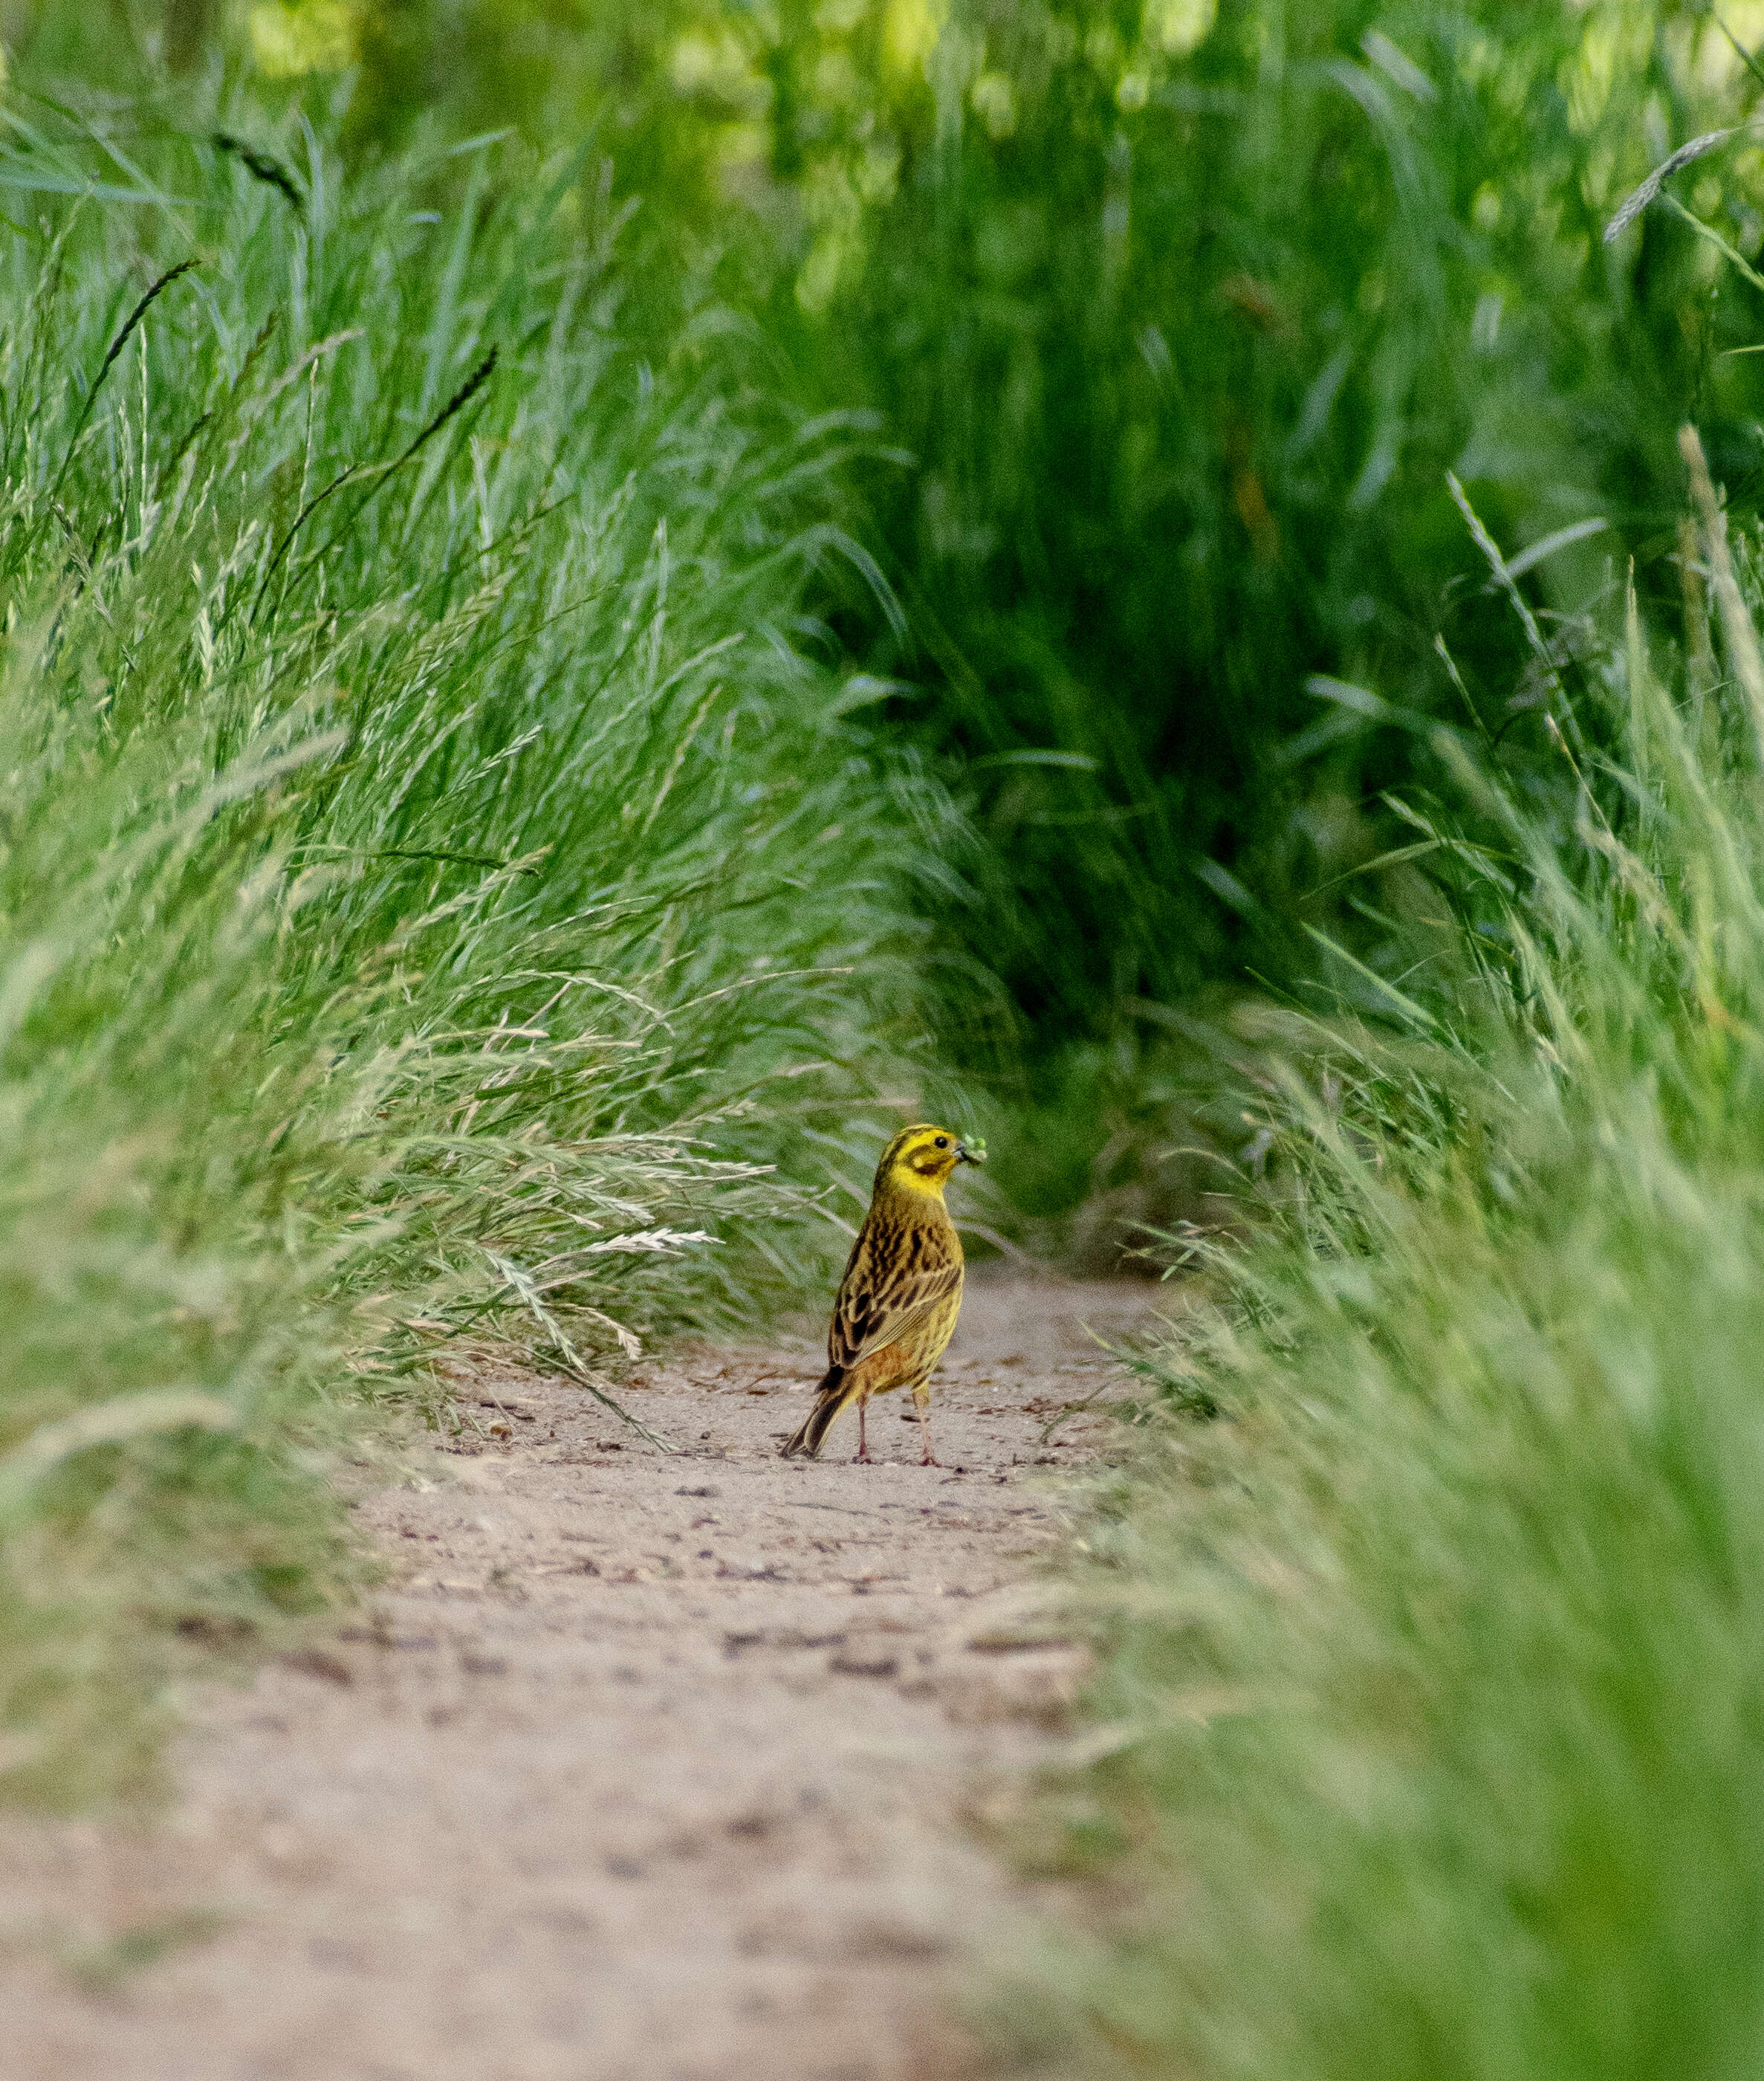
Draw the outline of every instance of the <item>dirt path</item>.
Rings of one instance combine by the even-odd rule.
[[[1074,1673],[1073,1650],[1023,1644],[1023,1583],[1059,1529],[1058,1468],[1082,1461],[1094,1422],[1080,1417],[1040,1444],[1048,1417],[1107,1381],[1112,1368],[1079,1325],[1118,1334],[1146,1308],[1146,1289],[1014,1280],[974,1282],[939,1398],[940,1469],[918,1466],[917,1432],[883,1402],[872,1440],[888,1465],[853,1468],[842,1423],[831,1464],[783,1463],[773,1442],[801,1419],[813,1354],[687,1353],[631,1395],[631,1407],[687,1452],[664,1461],[567,1385],[510,1371],[474,1374],[464,1390],[510,1436],[434,1454],[360,1507],[393,1570],[371,1612],[323,1648],[267,1668],[247,1691],[205,1694],[177,1751],[175,1805],[153,1829],[10,1823],[0,1834],[0,2003],[6,2081],[939,2081],[968,2070],[947,2000],[964,1953],[1028,1902],[961,1822],[975,1796],[1045,1755]]]

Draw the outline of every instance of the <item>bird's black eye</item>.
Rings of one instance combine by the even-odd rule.
[[[948,1146],[948,1137],[940,1135],[935,1137],[935,1146],[939,1149],[946,1149]]]

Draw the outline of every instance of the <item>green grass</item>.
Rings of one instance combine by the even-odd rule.
[[[963,902],[927,885],[949,1053],[994,1083],[1000,1178],[1027,1215],[1120,1240],[1097,1211],[1164,1218],[1195,1204],[1195,1167],[1162,1151],[1220,1141],[1189,1060],[1193,999],[1312,972],[1312,927],[1372,952],[1401,881],[1352,874],[1398,835],[1382,794],[1423,772],[1429,726],[1475,714],[1548,792],[1556,778],[1516,622],[1489,588],[1445,483],[1453,469],[1514,552],[1546,551],[1521,578],[1528,603],[1560,633],[1610,558],[1633,555],[1650,612],[1676,595],[1677,423],[1695,417],[1741,511],[1757,511],[1764,361],[1752,355],[1759,289],[1665,204],[1610,246],[1598,235],[1617,200],[1671,145],[1752,114],[1761,83],[1725,32],[1759,34],[1752,15],[1673,0],[1515,7],[1509,0],[873,0],[756,7],[727,0],[290,0],[277,65],[306,44],[313,73],[257,80],[285,129],[325,109],[353,166],[437,124],[456,137],[510,125],[540,142],[586,141],[564,215],[573,227],[629,208],[628,338],[671,354],[679,280],[713,284],[802,408],[873,416],[838,469],[830,511],[862,554],[822,557],[808,598],[841,648],[874,675],[873,728],[930,762],[978,831]],[[130,0],[137,43],[205,17],[212,48],[150,98],[158,120],[200,104],[204,78],[248,72],[265,12],[242,0]],[[1687,170],[1673,191],[1700,225],[1755,259],[1764,238],[1764,159],[1743,147]],[[36,72],[117,80],[136,65],[94,11],[52,0],[17,32]]]
[[[1493,727],[1538,752],[1537,716],[1507,710],[1522,663],[1516,625],[1489,596],[1444,482],[1455,469],[1515,552],[1582,522],[1610,531],[1561,544],[1525,582],[1541,611],[1571,609],[1595,582],[1605,554],[1639,552],[1644,595],[1671,594],[1678,419],[1694,414],[1745,510],[1753,511],[1761,362],[1724,351],[1756,337],[1758,294],[1663,208],[1612,248],[1598,234],[1619,198],[1673,143],[1745,116],[1759,90],[1709,11],[1665,4],[1515,7],[1509,0],[1219,0],[1218,6],[960,0],[914,95],[883,99],[899,178],[850,231],[824,317],[805,317],[790,284],[775,320],[817,394],[871,405],[913,465],[863,473],[877,554],[909,609],[903,633],[853,588],[839,626],[905,683],[895,727],[951,763],[988,841],[991,869],[967,928],[1022,1007],[1037,1070],[1071,1045],[1141,1050],[1165,1076],[1142,1012],[1251,967],[1287,982],[1308,970],[1307,924],[1363,939],[1334,881],[1390,840],[1378,791],[1408,780],[1429,721],[1465,717],[1438,636]],[[1685,203],[1751,254],[1764,231],[1757,162],[1729,154],[1680,183]],[[1343,705],[1312,684],[1319,674],[1374,691],[1388,705]]]
[[[40,1798],[88,1797],[136,1780],[149,1761],[166,1671],[193,1640],[251,1641],[346,1592],[352,1566],[329,1468],[362,1424],[415,1409],[447,1421],[422,1356],[461,1330],[512,1331],[604,1386],[630,1336],[750,1313],[843,1240],[805,1198],[845,1169],[846,1137],[926,1093],[924,881],[951,882],[962,835],[942,792],[866,728],[866,688],[838,673],[801,600],[830,540],[824,486],[848,431],[795,423],[769,401],[715,309],[681,303],[666,358],[645,359],[620,330],[628,283],[612,224],[574,176],[507,145],[424,149],[355,174],[313,132],[258,169],[145,104],[81,118],[11,90],[0,148],[0,297],[11,315],[0,346],[0,1298],[9,1351],[0,1399],[0,1788]],[[265,144],[262,111],[240,103],[225,126]]]
[[[1519,7],[1503,0],[961,0],[760,8],[703,0],[639,8],[582,0],[361,0],[363,69],[349,89],[353,136],[398,135],[428,100],[460,127],[594,128],[641,235],[739,300],[813,406],[874,411],[881,438],[844,473],[845,523],[886,573],[899,607],[845,565],[826,566],[817,600],[847,649],[894,686],[881,725],[939,763],[985,836],[973,903],[933,910],[946,941],[1007,983],[1023,1048],[995,1062],[1013,1106],[1052,1123],[1060,1162],[998,1137],[1002,1175],[1038,1214],[1099,1194],[1153,1210],[1191,1198],[1194,1181],[1147,1153],[1202,1139],[1185,1057],[1156,1011],[1254,972],[1286,986],[1312,969],[1311,925],[1368,949],[1392,891],[1343,876],[1395,841],[1380,792],[1415,778],[1431,722],[1476,714],[1553,782],[1516,622],[1490,594],[1445,484],[1452,469],[1515,552],[1573,529],[1522,580],[1535,611],[1566,615],[1629,553],[1651,609],[1675,595],[1676,423],[1695,416],[1741,511],[1755,511],[1764,360],[1727,351],[1756,338],[1758,290],[1665,206],[1609,247],[1598,233],[1621,194],[1674,144],[1750,115],[1760,86],[1721,27],[1756,36],[1754,17],[1670,0]],[[1764,229],[1760,159],[1740,149],[1689,171],[1674,189],[1697,219],[1755,258]],[[1124,1168],[1114,1142],[1128,1122],[1139,1146]]]
[[[1764,1443],[1758,1397],[1764,1294],[1764,682],[1741,611],[1728,617],[1725,680],[1683,666],[1632,612],[1600,645],[1585,703],[1556,706],[1575,794],[1571,820],[1544,819],[1468,734],[1434,733],[1434,776],[1464,807],[1424,856],[1438,928],[1415,940],[1402,983],[1343,973],[1359,1002],[1326,1020],[1286,1019],[1286,1065],[1271,1074],[1270,1232],[1244,1254],[1197,1239],[1215,1303],[1145,1361],[1144,1444],[1098,1520],[1090,1585],[1107,1650],[1096,1698],[1109,1758],[1068,1785],[1052,1808],[1056,1848],[1111,1878],[1103,1930],[1050,1957],[1020,2019],[1088,2073],[1305,2080],[1520,2081],[1741,2076],[1764,2059]],[[1745,528],[1741,561],[1755,570],[1764,543]],[[1577,735],[1605,748],[1574,762]]]

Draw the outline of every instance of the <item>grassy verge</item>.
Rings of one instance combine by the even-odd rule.
[[[650,365],[621,340],[622,265],[578,178],[492,145],[406,158],[354,181],[313,133],[285,160],[167,131],[159,115],[83,121],[14,92],[0,148],[0,273],[12,320],[0,345],[0,1789],[44,1798],[101,1794],[142,1770],[173,1641],[252,1637],[335,1595],[349,1568],[323,1449],[388,1401],[424,1406],[422,1354],[460,1328],[522,1325],[552,1361],[596,1381],[633,1336],[671,1320],[744,1311],[819,1247],[800,1200],[837,1153],[832,1112],[921,1085],[919,877],[945,875],[955,829],[940,795],[863,731],[866,693],[822,666],[798,601],[827,540],[819,490],[843,434],[788,423],[750,385],[712,313],[682,309],[666,361]]]
[[[1493,2081],[1751,2074],[1764,2056],[1764,1852],[1757,1819],[1764,1767],[1764,1453],[1758,1387],[1764,1318],[1764,672],[1737,591],[1727,591],[1727,680],[1658,662],[1636,615],[1599,656],[1594,698],[1555,710],[1575,790],[1572,817],[1543,819],[1469,741],[1436,733],[1433,755],[1477,813],[1427,846],[1438,928],[1404,982],[1363,982],[1364,1016],[1305,1029],[1270,1116],[1287,1186],[1275,1235],[1220,1268],[1226,1298],[1151,1366],[1166,1407],[1096,1539],[1110,1648],[1099,1699],[1116,1751],[1069,1789],[1062,1827],[1132,1901],[1111,1939],[1049,1965],[1037,2027],[1098,2074]],[[1722,594],[1724,521],[1710,506],[1699,560]]]

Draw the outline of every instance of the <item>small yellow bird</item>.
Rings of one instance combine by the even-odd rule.
[[[864,1416],[869,1397],[905,1386],[911,1390],[920,1422],[925,1465],[935,1465],[928,1423],[928,1379],[954,1331],[961,1303],[964,1262],[959,1237],[943,1201],[944,1186],[959,1163],[985,1161],[983,1144],[967,1145],[947,1129],[922,1123],[901,1130],[883,1153],[876,1175],[871,1207],[850,1255],[834,1304],[828,1339],[829,1368],[807,1420],[782,1449],[783,1454],[818,1457],[825,1434],[841,1410],[855,1401],[859,1415],[857,1461],[869,1462]]]

